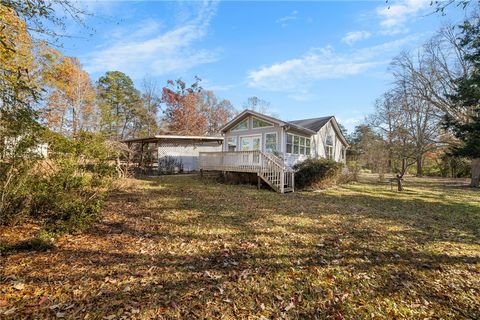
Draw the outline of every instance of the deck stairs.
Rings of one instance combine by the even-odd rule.
[[[256,173],[258,177],[266,183],[277,192],[282,193],[294,192],[294,171],[284,164],[283,160],[273,154],[254,150],[256,151],[217,152],[200,152],[199,157],[199,168],[206,171],[213,170],[227,172],[245,172]]]

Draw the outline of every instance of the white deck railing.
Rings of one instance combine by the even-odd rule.
[[[282,193],[294,190],[294,171],[286,166],[281,159],[272,154],[266,153],[259,151],[237,151],[233,152],[199,152],[199,169],[209,171],[221,171],[246,172],[255,173],[277,191]]]

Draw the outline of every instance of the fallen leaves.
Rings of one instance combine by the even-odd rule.
[[[382,186],[360,183],[320,193],[297,193],[286,196],[263,190],[204,182],[186,177],[163,177],[157,180],[132,181],[131,189],[113,194],[102,221],[82,235],[70,235],[57,239],[55,252],[19,253],[3,257],[0,284],[0,317],[87,319],[226,318],[288,319],[309,318],[349,319],[354,318],[458,318],[464,316],[478,317],[480,308],[480,263],[478,233],[480,206],[473,202],[474,193],[440,189],[432,193],[431,185],[420,186],[416,191],[429,201],[383,190]],[[10,229],[9,237],[16,236]]]

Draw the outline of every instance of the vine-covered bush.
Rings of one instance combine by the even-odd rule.
[[[299,188],[325,188],[336,184],[342,172],[343,164],[329,159],[309,159],[297,164],[293,167],[295,171],[295,186]]]

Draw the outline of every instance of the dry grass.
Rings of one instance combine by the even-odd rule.
[[[144,181],[131,181],[130,187],[113,195],[104,213],[104,220],[83,234],[68,236],[56,240],[56,249],[38,252],[24,251],[8,252],[0,257],[0,312],[4,318],[15,317],[90,319],[152,318],[289,319],[331,319],[400,318],[417,319],[480,318],[480,192],[449,184],[457,182],[438,179],[407,179],[405,193],[392,192],[388,185],[366,181],[318,193],[312,192],[281,195],[247,186],[234,186],[202,181],[190,176],[170,176]],[[9,244],[27,238],[31,226],[0,230],[3,240]]]

